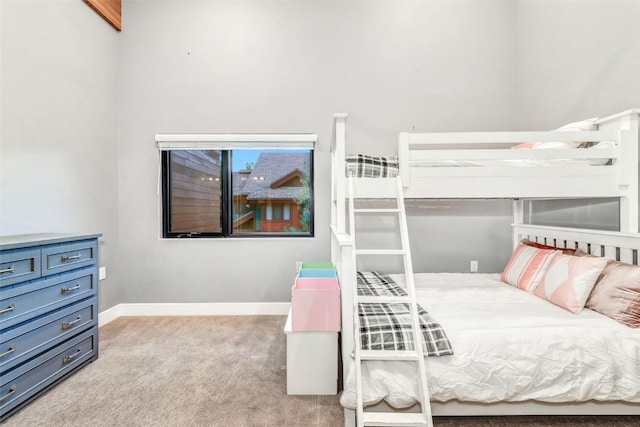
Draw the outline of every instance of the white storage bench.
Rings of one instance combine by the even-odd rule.
[[[292,331],[292,315],[290,310],[284,329],[286,337],[287,352],[286,356],[287,362],[287,395],[333,395],[337,394],[338,370],[338,332],[332,331],[315,332],[299,331]]]

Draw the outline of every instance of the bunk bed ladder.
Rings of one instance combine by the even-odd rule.
[[[397,207],[381,209],[356,209],[354,202],[354,178],[349,175],[349,193],[348,197],[349,227],[354,243],[353,258],[354,274],[356,274],[358,256],[363,255],[402,256],[404,267],[407,296],[379,296],[375,297],[367,296],[359,296],[357,290],[357,278],[354,278],[353,296],[354,306],[354,355],[355,361],[357,402],[356,417],[357,427],[372,426],[420,426],[433,427],[426,376],[426,370],[423,347],[423,338],[419,323],[418,312],[404,201],[403,189],[400,177],[396,177],[395,195]],[[404,361],[415,362],[419,380],[419,398],[420,412],[380,412],[364,411],[363,399],[362,370],[362,362],[367,360],[390,361]],[[413,341],[415,345],[413,350],[362,350],[359,336],[360,324],[358,313],[358,303],[406,303],[410,307]],[[397,213],[401,238],[401,249],[357,249],[355,243],[356,215],[371,214],[382,214]]]

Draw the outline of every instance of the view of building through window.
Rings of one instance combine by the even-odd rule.
[[[199,237],[204,236],[257,235],[312,235],[312,150],[265,150],[244,149],[240,150],[176,150],[167,152],[168,159],[163,162],[164,174],[164,237]]]
[[[256,161],[245,162],[246,155],[237,155],[240,150],[232,152],[233,214],[233,232],[285,232],[310,232],[310,154],[308,149],[304,152],[293,152],[289,150],[277,150],[263,151],[256,153]],[[236,170],[236,164],[245,166]]]

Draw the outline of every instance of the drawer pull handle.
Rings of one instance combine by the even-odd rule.
[[[80,253],[76,253],[78,254],[71,256],[63,255],[61,258],[61,262],[65,262],[73,260],[77,260],[81,258],[81,254]]]
[[[15,384],[11,386],[9,390],[4,396],[0,397],[0,402],[2,402],[8,398],[16,392],[17,387]]]
[[[77,352],[71,355],[67,355],[63,356],[62,361],[64,364],[68,363],[72,361],[81,353],[82,349],[78,347]]]
[[[10,265],[8,268],[0,270],[0,274],[9,273],[13,273],[15,269],[15,267],[14,265]]]
[[[7,308],[0,310],[0,314],[4,314],[12,311],[15,310],[15,303],[11,303]]]
[[[81,286],[82,285],[78,284],[74,286],[69,288],[61,288],[61,294],[66,294],[64,293],[71,292],[77,290],[81,288]]]
[[[16,349],[16,344],[12,344],[8,349],[8,350],[3,353],[0,353],[0,358],[1,358],[9,354],[13,353]]]
[[[61,326],[63,330],[64,329],[68,329],[72,327],[74,325],[81,321],[81,316],[78,316],[76,320],[69,322],[63,322]]]

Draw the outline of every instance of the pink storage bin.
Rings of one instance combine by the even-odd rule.
[[[336,332],[340,331],[340,290],[337,279],[333,278],[307,278],[297,277],[292,290],[291,306],[292,320],[292,331],[321,332]]]

